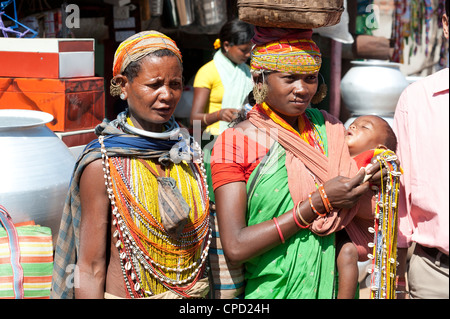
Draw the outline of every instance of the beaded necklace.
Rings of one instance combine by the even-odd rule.
[[[375,212],[375,218],[374,227],[369,227],[369,232],[374,233],[374,243],[369,243],[369,247],[373,247],[373,253],[367,256],[372,260],[371,275],[371,299],[395,299],[397,256],[398,213],[398,199],[401,170],[395,162],[397,158],[394,152],[387,150],[377,156],[377,160],[380,166],[380,170],[385,166],[388,170],[387,182],[383,184],[383,175],[381,178],[381,191],[378,190]]]
[[[316,125],[311,121],[306,112],[298,117],[298,125],[299,131],[297,131],[283,119],[273,111],[270,108],[264,101],[262,104],[258,104],[256,109],[265,114],[270,118],[276,123],[299,137],[304,141],[313,147],[325,154],[323,139]]]
[[[206,276],[206,261],[212,236],[209,221],[209,201],[204,172],[204,168],[194,163],[171,164],[169,169],[165,169],[165,174],[175,179],[182,195],[191,208],[189,215],[189,220],[178,240],[172,239],[162,225],[158,203],[158,186],[156,178],[138,159],[127,157],[108,157],[103,141],[103,136],[99,136],[101,146],[102,160],[107,191],[112,207],[113,223],[116,227],[113,237],[118,239],[115,244],[119,252],[119,257],[128,297],[133,298],[140,298],[159,294],[166,291],[171,291],[181,297],[188,298],[186,291],[192,287],[198,280]],[[156,164],[150,160],[146,160],[147,164],[151,166],[156,172]]]

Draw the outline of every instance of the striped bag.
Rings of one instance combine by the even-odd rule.
[[[42,227],[30,222],[14,225],[10,216],[4,207],[0,205],[0,299],[48,299],[50,295],[52,277],[53,261],[53,247],[51,229],[47,227]]]
[[[210,215],[212,235],[209,253],[209,259],[213,284],[212,289],[212,299],[243,299],[244,297],[245,286],[244,267],[240,265],[231,265],[225,256],[223,250],[218,226],[217,217],[215,211],[211,210]]]

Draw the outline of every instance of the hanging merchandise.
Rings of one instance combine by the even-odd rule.
[[[440,0],[436,11],[431,0],[395,0],[395,13],[392,33],[392,37],[395,41],[394,48],[394,52],[392,60],[395,62],[404,63],[404,51],[405,45],[410,44],[410,49],[407,56],[409,58],[414,55],[416,55],[420,46],[425,46],[425,57],[430,54],[429,49],[431,24],[433,17],[438,17],[438,27],[442,28],[441,22],[439,21],[443,10],[438,8],[443,8],[445,0]]]
[[[441,46],[439,60],[439,66],[444,67],[448,67],[449,65],[448,54],[449,52],[448,41],[443,40]],[[445,1],[440,1],[437,11],[437,15],[438,17],[442,17],[445,13]],[[442,19],[438,19],[438,28],[443,28]]]
[[[397,251],[398,217],[398,198],[401,172],[401,168],[396,164],[397,156],[391,151],[387,150],[377,156],[377,159],[380,166],[380,171],[384,167],[388,169],[388,174],[386,182],[382,181],[380,189],[378,192],[378,198],[376,203],[374,228],[369,228],[369,232],[374,233],[374,242],[369,244],[369,247],[373,247],[373,253],[367,256],[372,260],[371,277],[371,299],[395,299],[396,287]]]

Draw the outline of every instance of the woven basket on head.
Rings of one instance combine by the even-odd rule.
[[[237,5],[238,5],[239,19],[246,22],[257,26],[270,27],[290,28],[309,29],[335,25],[339,23],[344,7],[344,0],[238,0]]]

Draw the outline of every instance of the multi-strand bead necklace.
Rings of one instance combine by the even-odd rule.
[[[381,185],[378,191],[375,212],[375,218],[374,227],[369,227],[369,232],[374,233],[374,242],[369,244],[369,247],[373,247],[373,253],[367,256],[372,260],[371,275],[371,299],[395,299],[397,258],[398,211],[398,201],[400,178],[401,175],[400,168],[396,163],[397,157],[394,152],[388,150],[378,155],[377,160],[381,170],[384,166],[388,169],[388,173],[386,183],[381,176]]]
[[[166,168],[166,174],[175,179],[182,195],[190,207],[189,220],[178,239],[172,238],[163,227],[159,213],[158,196],[158,185],[155,176],[136,159],[128,157],[109,157],[103,143],[103,137],[99,136],[101,146],[102,158],[106,188],[112,207],[112,219],[116,229],[112,236],[117,239],[115,244],[118,250],[123,275],[128,296],[133,298],[146,297],[159,294],[166,291],[170,291],[181,297],[188,298],[187,291],[194,286],[197,281],[205,276],[206,261],[211,240],[211,233],[209,221],[209,198],[205,179],[204,168],[195,163],[188,163],[172,164],[169,172]],[[148,164],[157,170],[152,160],[145,160]]]

